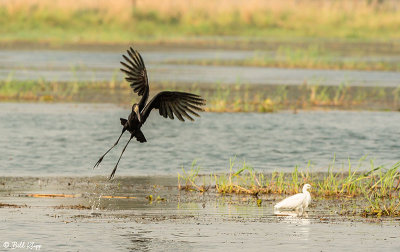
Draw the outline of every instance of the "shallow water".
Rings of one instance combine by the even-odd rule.
[[[161,118],[157,112],[153,112],[142,129],[149,142],[142,144],[132,141],[120,162],[116,175],[157,175],[161,174],[174,175],[181,171],[182,164],[188,170],[193,160],[197,160],[202,173],[227,172],[229,168],[229,158],[236,157],[235,168],[241,166],[244,161],[258,171],[270,172],[276,170],[291,171],[296,164],[305,169],[308,162],[312,162],[312,171],[325,171],[336,153],[336,167],[348,167],[347,161],[348,157],[356,168],[358,159],[365,155],[369,155],[362,169],[370,169],[369,159],[375,159],[375,165],[383,164],[389,166],[400,160],[400,143],[398,139],[400,132],[400,112],[370,112],[316,111],[295,113],[286,112],[269,114],[251,113],[204,113],[194,122],[183,122]],[[0,103],[0,175],[107,175],[111,172],[128,137],[124,136],[117,148],[108,154],[99,168],[93,171],[92,167],[100,156],[115,142],[121,131],[119,117],[127,117],[129,110],[110,104],[60,104]]]
[[[400,85],[400,73],[396,72],[362,71],[294,69],[284,69],[260,67],[219,66],[177,65],[165,63],[172,60],[242,60],[251,59],[255,56],[263,57],[274,52],[247,51],[201,50],[182,51],[174,50],[161,50],[141,51],[146,64],[150,81],[164,82],[195,83],[216,84],[214,83],[237,84],[294,85],[308,84],[325,85],[373,86],[382,87],[396,87]],[[113,79],[121,80],[123,76],[119,69],[123,51],[114,52],[86,51],[54,51],[44,50],[32,51],[0,50],[0,79],[31,80],[43,79],[49,81],[109,81]],[[363,62],[380,61],[394,62],[400,60],[395,56],[370,56],[362,58],[352,58]]]
[[[320,200],[313,201],[306,217],[282,216],[274,216],[272,209],[273,204],[283,196],[259,195],[263,203],[258,207],[253,196],[219,195],[208,192],[204,194],[179,191],[172,184],[176,181],[175,177],[153,177],[149,178],[127,177],[109,183],[102,178],[9,178],[2,178],[0,185],[0,203],[15,204],[22,207],[0,207],[1,224],[0,229],[0,251],[9,251],[15,242],[33,242],[41,247],[41,251],[110,251],[115,250],[132,251],[219,251],[228,249],[232,251],[260,251],[271,250],[294,251],[304,250],[311,251],[352,251],[381,249],[395,251],[400,249],[400,239],[398,235],[399,221],[393,218],[381,220],[339,216],[333,212],[339,207],[335,205],[330,209]],[[76,198],[38,198],[27,196],[31,193],[61,193],[76,194]],[[92,200],[102,195],[119,195],[134,196],[134,199],[110,199]],[[166,198],[161,202],[150,202],[144,197],[149,194]],[[69,208],[78,204],[95,208],[76,210]]]
[[[167,216],[163,221],[134,221],[130,219],[122,220],[111,218],[91,217],[89,212],[80,213],[76,210],[60,211],[38,209],[34,210],[30,209],[16,210],[0,209],[2,216],[6,217],[7,221],[1,225],[0,230],[4,234],[0,239],[0,243],[18,241],[33,242],[41,246],[41,251],[180,251],[219,251],[223,250],[238,251],[262,251],[271,250],[294,251],[372,251],[376,249],[388,251],[396,251],[400,249],[398,233],[398,224],[377,224],[345,222],[337,223],[321,223],[314,219],[274,218],[274,222],[266,221],[264,217],[248,217],[236,218],[234,213],[224,220],[210,216],[204,212],[198,213],[194,220],[192,213],[181,212],[182,220],[169,216],[171,211],[160,209],[149,212],[132,212],[127,214],[134,215],[143,214],[147,217],[153,214],[157,216]],[[69,216],[79,215],[88,216],[77,220]],[[42,212],[50,212],[50,216],[46,216]],[[189,215],[188,221],[184,219],[185,215]],[[5,249],[1,251],[10,251]]]
[[[345,251],[381,249],[395,251],[400,250],[399,219],[377,220],[341,217],[325,205],[313,202],[306,218],[273,216],[272,206],[281,196],[262,195],[262,206],[258,207],[253,197],[179,192],[176,187],[178,173],[182,166],[189,168],[192,160],[198,160],[202,173],[227,172],[229,168],[229,158],[236,156],[237,168],[244,160],[258,171],[291,170],[297,164],[303,169],[311,159],[313,170],[325,170],[336,152],[337,165],[347,167],[347,157],[355,164],[363,154],[375,159],[375,164],[390,165],[400,160],[400,126],[400,112],[346,112],[342,111],[263,114],[247,113],[204,113],[193,123],[167,120],[153,113],[143,128],[148,143],[131,142],[121,162],[114,182],[105,182],[128,136],[124,137],[118,148],[106,157],[99,169],[91,169],[99,156],[116,140],[120,132],[119,117],[127,117],[129,109],[107,104],[38,104],[0,103],[0,175],[14,177],[0,177],[0,203],[17,205],[22,207],[0,207],[0,251],[10,251],[15,242],[33,242],[44,251],[203,251],[240,250],[263,251],[268,250]],[[204,50],[192,52],[143,52],[151,80],[184,82],[213,83],[301,84],[306,80],[309,84],[336,85],[348,81],[348,85],[379,86],[399,86],[399,73],[303,70],[244,67],[179,66],[162,63],[169,60],[218,59],[242,59],[255,56],[253,52]],[[110,80],[115,75],[118,80],[123,76],[118,72],[120,52],[0,51],[0,79],[12,78],[16,79],[72,81],[77,80]],[[29,195],[39,193],[74,194],[74,198],[36,198]],[[150,202],[145,197],[151,194],[166,200]],[[86,205],[93,209],[74,210],[68,206]],[[108,199],[101,196],[130,196],[132,199]],[[150,175],[146,177],[126,178],[122,175]],[[40,178],[15,178],[22,175],[35,176]],[[361,169],[369,168],[368,160]],[[61,178],[68,174],[71,178]]]

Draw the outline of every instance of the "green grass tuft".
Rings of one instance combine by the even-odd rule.
[[[383,166],[375,167],[372,159],[368,170],[361,169],[366,157],[361,158],[358,165],[354,168],[349,159],[346,171],[344,163],[338,171],[334,157],[332,162],[328,167],[327,172],[310,172],[310,163],[304,170],[300,170],[297,165],[291,173],[277,172],[277,171],[267,174],[257,172],[245,163],[235,169],[235,159],[230,159],[229,166],[229,172],[226,174],[213,174],[214,179],[206,179],[199,175],[199,167],[193,169],[188,173],[182,168],[184,176],[178,174],[179,188],[183,177],[186,185],[185,189],[189,188],[198,191],[205,192],[201,188],[215,188],[216,192],[223,194],[248,194],[258,196],[265,194],[295,194],[300,192],[305,183],[311,184],[313,197],[325,199],[334,198],[342,198],[346,199],[353,198],[358,199],[362,202],[363,208],[358,212],[363,216],[400,216],[400,196],[399,192],[400,180],[400,162],[398,162],[387,169]],[[203,178],[203,185],[199,186],[199,178]]]

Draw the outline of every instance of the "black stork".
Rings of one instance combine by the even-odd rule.
[[[127,52],[128,56],[122,55],[126,62],[119,62],[124,66],[120,70],[126,74],[126,79],[135,93],[142,97],[138,104],[136,103],[132,105],[132,110],[128,118],[129,119],[120,118],[121,125],[123,126],[121,135],[110,149],[102,155],[93,168],[97,167],[102,161],[105,155],[118,144],[119,140],[126,131],[130,132],[131,135],[128,141],[124,147],[120,156],[109,178],[110,180],[114,177],[117,167],[122,156],[132,138],[135,137],[141,143],[146,142],[146,138],[141,130],[142,125],[145,123],[150,113],[154,109],[158,109],[160,115],[166,118],[174,119],[174,114],[180,121],[184,121],[184,117],[193,121],[192,115],[200,117],[196,111],[203,111],[202,107],[206,101],[196,94],[174,91],[164,91],[160,92],[152,98],[150,102],[146,104],[149,96],[149,87],[147,73],[142,57],[136,50],[130,48]]]

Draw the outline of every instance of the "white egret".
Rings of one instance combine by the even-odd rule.
[[[277,211],[282,209],[287,210],[295,210],[298,216],[302,216],[304,212],[311,202],[311,196],[309,192],[307,190],[311,188],[311,184],[305,184],[303,187],[302,192],[295,195],[289,197],[276,204],[274,207]]]

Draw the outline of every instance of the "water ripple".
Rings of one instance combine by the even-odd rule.
[[[245,162],[260,171],[291,170],[296,164],[306,168],[308,161],[312,161],[316,169],[325,169],[336,153],[337,163],[346,162],[349,157],[353,163],[365,155],[375,159],[376,164],[392,164],[400,159],[398,139],[400,135],[400,113],[392,112],[354,112],[332,111],[330,112],[301,112],[296,115],[289,113],[263,114],[251,113],[204,113],[197,121],[183,123],[162,118],[156,113],[152,113],[143,129],[148,142],[144,144],[134,142],[128,147],[117,174],[136,175],[175,174],[180,171],[182,165],[189,168],[193,160],[197,160],[203,172],[226,172],[229,166],[229,158],[236,156],[236,163]],[[91,168],[103,152],[113,144],[120,133],[119,117],[126,117],[129,111],[113,105],[69,104],[30,104],[0,103],[0,173],[8,175],[69,175],[108,174],[116,162],[128,136],[122,138],[119,146],[105,158],[100,168],[93,172]]]

